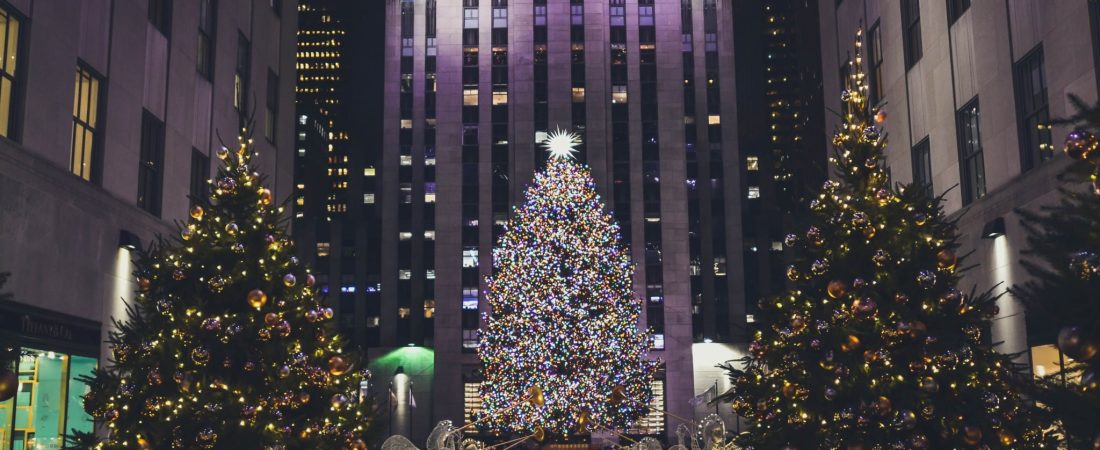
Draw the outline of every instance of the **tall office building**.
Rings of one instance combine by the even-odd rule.
[[[379,344],[379,243],[377,219],[376,162],[379,147],[371,144],[379,135],[356,102],[362,102],[361,86],[371,84],[351,78],[362,77],[364,68],[356,59],[366,56],[359,53],[368,18],[361,3],[333,0],[304,0],[298,6],[297,80],[296,93],[295,213],[294,234],[301,255],[316,271],[320,292],[338,313],[338,327],[354,346],[365,347]]]
[[[0,448],[61,448],[70,430],[91,431],[91,419],[83,410],[80,395],[87,389],[78,377],[108,362],[111,353],[104,342],[114,319],[125,318],[125,304],[137,289],[132,260],[138,247],[149,244],[158,234],[170,239],[177,231],[173,224],[187,219],[192,197],[207,195],[207,182],[221,165],[215,154],[222,143],[234,147],[242,118],[254,118],[253,137],[259,156],[253,160],[278,199],[290,196],[293,137],[291,124],[295,14],[292,2],[263,0],[233,1],[199,0],[125,0],[52,3],[16,0],[0,2],[0,223],[0,271],[12,273],[4,291],[12,294],[12,301],[0,301],[0,340],[27,351],[18,364],[20,395],[0,403]]]
[[[547,132],[560,128],[578,133],[583,139],[577,158],[591,166],[602,198],[622,227],[624,244],[630,246],[637,268],[635,291],[645,302],[642,324],[654,333],[652,356],[664,362],[655,406],[683,417],[691,415],[693,342],[732,339],[745,323],[741,266],[741,223],[741,178],[746,160],[738,153],[732,4],[717,0],[472,0],[445,2],[431,0],[386,0],[385,111],[378,200],[382,231],[380,340],[383,346],[432,346],[431,387],[431,412],[414,413],[412,428],[425,433],[433,418],[465,422],[466,413],[478,409],[478,331],[488,304],[483,301],[484,278],[492,272],[492,249],[526,185],[547,158],[539,143]],[[635,433],[664,433],[675,426],[655,413],[638,425]]]
[[[1002,292],[1012,284],[1026,281],[1027,273],[1019,263],[1026,255],[1026,238],[1015,209],[1033,209],[1057,200],[1058,175],[1069,161],[1057,148],[1070,128],[1066,125],[1046,126],[1050,119],[1074,114],[1066,95],[1075,94],[1093,103],[1100,87],[1100,6],[1095,0],[1074,2],[983,2],[966,0],[885,2],[846,0],[821,2],[821,47],[825,81],[826,105],[838,105],[856,28],[865,26],[863,64],[869,77],[872,103],[882,106],[888,117],[885,128],[891,138],[886,157],[895,181],[915,183],[945,197],[944,210],[959,221],[963,253],[972,252],[967,262],[978,266],[966,272],[963,284]],[[1010,294],[999,298],[1000,314],[992,321],[991,338],[1003,353],[1023,353],[1038,375],[1059,371],[1064,360],[1053,345],[1054,337],[1050,326],[1027,319]]]
[[[794,229],[806,208],[807,196],[819,189],[826,176],[826,147],[824,126],[817,1],[740,0],[735,14],[739,128],[755,132],[740,134],[742,190],[745,199],[740,218],[743,225],[743,266],[735,269],[744,271],[746,308],[750,317],[756,309],[759,298],[781,291],[787,286],[786,268],[788,263],[783,242],[785,234]]]

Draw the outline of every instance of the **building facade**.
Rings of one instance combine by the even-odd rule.
[[[738,153],[732,2],[713,0],[465,0],[457,3],[428,0],[387,0],[385,18],[385,111],[378,201],[381,213],[381,342],[383,346],[431,345],[435,367],[430,380],[431,409],[413,413],[412,428],[426,433],[433,420],[448,419],[461,423],[478,407],[479,362],[477,358],[478,331],[488,304],[483,300],[484,278],[492,272],[492,249],[514,204],[523,201],[524,188],[547,158],[539,144],[548,132],[560,128],[578,133],[584,140],[576,157],[591,167],[602,199],[618,221],[637,264],[635,292],[646,301],[642,321],[654,334],[652,356],[664,361],[656,407],[685,418],[693,413],[688,400],[694,396],[692,346],[704,340],[731,339],[735,330],[744,330],[743,278],[740,269],[742,252],[740,216],[742,159]],[[631,432],[665,435],[677,423],[655,412]]]
[[[963,285],[1002,292],[1013,284],[1026,281],[1027,274],[1019,263],[1027,246],[1016,208],[1032,209],[1057,199],[1057,177],[1068,161],[1059,149],[1069,127],[1046,125],[1051,118],[1068,117],[1074,112],[1066,95],[1074,94],[1091,103],[1097,99],[1100,43],[1100,6],[1094,1],[1064,2],[1033,2],[1027,1],[983,2],[966,0],[885,2],[857,0],[821,0],[820,5],[826,106],[837,105],[857,27],[865,27],[863,64],[870,78],[872,100],[887,113],[886,130],[891,138],[887,158],[894,180],[915,183],[945,197],[945,212],[958,219],[965,252],[973,251],[969,262],[979,265],[965,274]],[[1021,307],[1008,294],[999,300],[1000,313],[992,324],[992,342],[1004,342],[997,348],[1004,353],[1025,352],[1037,374],[1059,370],[1059,356],[1048,331],[1040,324],[1028,324]],[[830,128],[839,122],[828,114]]]
[[[205,195],[206,182],[217,170],[217,158],[210,158],[223,139],[233,146],[243,118],[251,118],[259,165],[278,197],[291,195],[295,9],[292,2],[265,0],[242,1],[92,0],[59,5],[25,0],[0,1],[0,33],[4,55],[0,75],[0,269],[12,273],[5,290],[12,293],[15,302],[0,304],[0,333],[33,354],[19,363],[20,378],[36,387],[0,405],[0,448],[60,448],[66,430],[91,428],[79,400],[84,389],[75,378],[104,362],[109,354],[102,345],[112,318],[123,318],[124,302],[134,292],[131,251],[160,234],[175,232],[172,223],[186,218],[191,196]]]

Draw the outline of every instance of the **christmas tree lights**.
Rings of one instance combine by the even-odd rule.
[[[868,107],[866,79],[861,67],[861,42],[858,38],[843,100],[843,123],[834,136],[836,178],[826,182],[819,196],[810,203],[812,225],[803,233],[786,237],[785,243],[796,257],[786,273],[795,287],[786,293],[762,300],[756,318],[761,327],[754,335],[744,367],[727,366],[733,386],[722,398],[732,403],[734,411],[754,424],[736,439],[745,449],[1022,449],[1053,448],[1049,415],[1020,395],[1027,380],[1010,356],[996,353],[986,334],[997,311],[996,298],[988,292],[964,294],[956,286],[960,278],[956,224],[944,217],[939,198],[929,198],[922,187],[892,185],[884,165],[885,136],[871,118],[879,112]]]
[[[526,203],[515,212],[494,253],[494,276],[489,279],[487,297],[491,309],[479,348],[485,376],[481,391],[484,404],[482,428],[519,434],[544,432],[566,437],[600,429],[622,429],[644,415],[652,394],[650,385],[658,364],[646,359],[649,343],[648,334],[638,329],[642,301],[632,292],[633,266],[629,252],[620,245],[619,227],[603,208],[588,169],[569,160],[576,137],[565,133],[550,142],[551,159],[526,192]]]
[[[254,155],[250,139],[242,137],[235,149],[220,148],[217,155],[224,163],[209,199],[198,198],[178,236],[162,238],[137,260],[138,291],[124,321],[117,320],[109,341],[113,354],[112,365],[83,380],[92,388],[85,398],[85,410],[107,429],[105,441],[89,435],[78,436],[77,447],[104,449],[208,449],[213,448],[366,449],[362,436],[369,424],[365,400],[359,397],[361,375],[351,363],[356,360],[343,352],[343,340],[332,331],[332,310],[323,306],[315,294],[313,274],[293,256],[293,244],[285,233],[283,208],[273,204],[273,194],[250,164]]]

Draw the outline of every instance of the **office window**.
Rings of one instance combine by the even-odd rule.
[[[151,113],[143,110],[139,167],[138,192],[137,204],[141,208],[154,215],[159,217],[161,213],[163,174],[164,143],[165,133],[164,124]]]
[[[148,7],[148,20],[156,29],[166,36],[169,36],[171,20],[172,0],[149,0]]]
[[[480,382],[464,382],[464,409],[465,413],[464,417],[467,422],[479,415],[482,410],[482,398],[480,394]]]
[[[277,119],[278,115],[278,95],[279,77],[269,68],[267,75],[266,109],[265,120],[265,137],[270,142],[274,142],[275,134],[275,129],[278,123]]]
[[[949,24],[953,24],[959,18],[968,10],[971,5],[971,0],[948,0],[947,2],[948,16]]]
[[[17,102],[18,96],[15,84],[17,79],[16,74],[18,60],[21,28],[21,20],[0,6],[0,45],[0,50],[3,54],[0,63],[0,136],[15,139]]]
[[[749,186],[748,189],[747,198],[750,199],[758,199],[760,196],[760,187],[758,186]]]
[[[957,112],[957,124],[959,147],[960,175],[963,200],[964,206],[984,196],[986,192],[984,169],[984,160],[982,152],[979,118],[979,110],[978,99],[975,98]]]
[[[883,59],[881,29],[877,21],[870,29],[868,33],[868,53],[869,69],[868,74],[870,78],[870,91],[871,97],[869,102],[873,105],[878,104],[885,97],[885,93],[882,78],[882,69]]]
[[[238,44],[236,62],[236,68],[234,80],[234,106],[242,115],[247,113],[247,92],[249,88],[249,81],[251,61],[251,56],[250,43],[242,33],[238,33]]]
[[[923,188],[929,196],[933,195],[931,163],[929,138],[926,137],[913,147],[912,154],[913,185],[918,188]]]
[[[647,414],[641,418],[627,430],[627,433],[641,435],[659,435],[665,431],[665,380],[652,380],[651,385],[652,397],[649,403]]]
[[[1044,70],[1044,57],[1041,45],[1021,59],[1015,66],[1015,72],[1017,115],[1019,122],[1019,132],[1022,169],[1026,171],[1053,156],[1053,150],[1050,131],[1048,127],[1049,117],[1047,88]]]
[[[97,127],[98,115],[100,107],[100,93],[101,79],[81,65],[76,69],[75,89],[73,105],[73,125],[71,147],[71,162],[70,166],[72,173],[88,181],[93,181],[93,177],[99,178],[96,173],[100,149]]]
[[[196,58],[197,60],[197,70],[202,76],[208,80],[212,80],[213,74],[214,50],[214,39],[216,27],[217,9],[216,0],[198,0],[199,10],[198,47]]]
[[[207,155],[197,149],[192,149],[190,181],[190,194],[193,203],[198,199],[205,198],[208,194],[208,185],[207,181],[210,173],[210,159]],[[299,185],[301,190],[305,185]]]
[[[907,69],[915,65],[921,58],[923,54],[920,24],[920,15],[919,0],[901,0],[901,11],[903,30],[903,41],[905,61]]]
[[[746,156],[746,171],[759,171],[759,156]]]

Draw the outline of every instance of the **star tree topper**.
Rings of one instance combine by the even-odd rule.
[[[542,144],[546,147],[550,154],[550,159],[561,160],[573,159],[573,154],[577,152],[575,147],[581,144],[581,137],[576,133],[558,128],[549,134]]]

